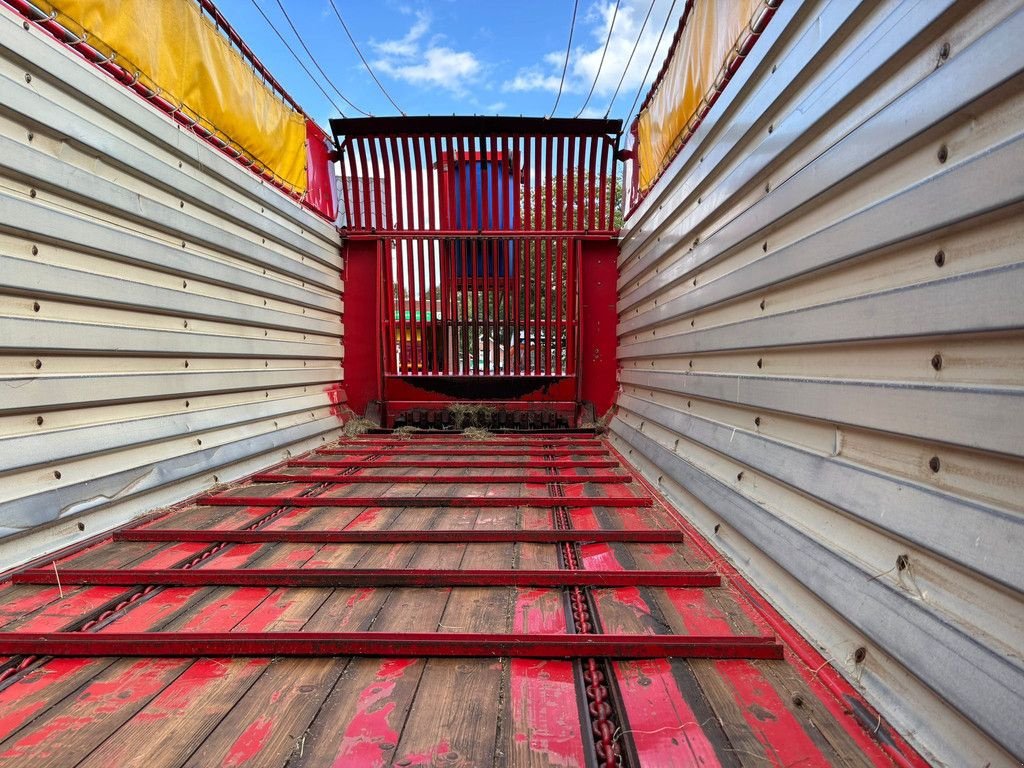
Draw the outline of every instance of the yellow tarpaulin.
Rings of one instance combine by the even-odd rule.
[[[115,62],[131,72],[139,71],[141,83],[158,91],[169,102],[185,105],[188,116],[200,118],[206,127],[213,127],[271,171],[290,188],[302,194],[307,188],[305,143],[306,139],[305,119],[271,91],[192,0],[49,0],[50,9],[58,12],[58,21],[76,34],[88,33],[88,43],[105,55],[116,53]]]
[[[687,133],[687,126],[714,89],[717,78],[739,44],[750,32],[751,22],[763,7],[763,0],[695,0],[667,67],[646,106],[638,115],[638,147],[639,189],[645,192],[657,178]]]

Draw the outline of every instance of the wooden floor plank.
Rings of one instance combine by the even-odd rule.
[[[186,665],[177,659],[125,659],[114,661],[71,696],[70,706],[53,707],[33,722],[32,726],[0,742],[0,766],[34,766],[40,768],[64,768],[75,765],[87,756],[114,731],[131,718],[183,671]]]
[[[186,671],[108,738],[79,764],[77,768],[103,768],[137,766],[144,768],[178,768],[189,758],[238,699],[237,689],[249,687],[266,668],[269,660],[252,658],[240,659],[221,659],[210,658],[195,660]]]

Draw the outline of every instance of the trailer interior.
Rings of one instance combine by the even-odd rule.
[[[129,65],[97,3],[0,0],[0,630],[0,766],[256,766],[675,767],[1013,765],[1024,755],[1024,509],[1023,222],[1024,188],[1024,11],[1018,2],[688,2],[667,59],[634,123],[595,118],[451,116],[334,118],[326,132],[295,105],[210,0],[174,0],[207,36],[243,65],[255,92],[272,94],[288,142],[258,152]],[[714,59],[693,107],[678,105],[685,57]]]

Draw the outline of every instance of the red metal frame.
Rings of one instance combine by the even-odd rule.
[[[628,530],[582,529],[558,530],[504,529],[352,530],[283,530],[165,529],[143,528],[114,532],[114,541],[268,543],[306,543],[329,544],[370,543],[550,543],[573,542],[588,543],[601,542],[662,543],[678,543],[686,541],[686,535],[682,531],[670,529],[632,529]]]
[[[435,455],[458,456],[478,456],[482,451],[491,456],[513,456],[538,457],[587,455],[588,456],[609,456],[608,451],[604,448],[518,448],[504,449],[493,445],[483,451],[478,448],[463,449],[459,448],[419,448],[411,445],[390,447],[386,450],[389,455]],[[381,451],[372,447],[363,448],[355,447],[351,449],[344,448],[334,449],[320,449],[315,452],[319,455],[355,455],[371,453],[380,453]]]
[[[619,121],[460,117],[332,119],[344,176],[342,186],[348,220],[344,232],[352,247],[371,239],[383,249],[377,281],[346,279],[346,290],[368,296],[376,289],[383,300],[377,318],[385,424],[451,422],[444,412],[451,403],[470,401],[515,414],[518,422],[574,424],[578,415],[580,350],[588,341],[579,332],[581,242],[615,243],[614,174],[621,125]],[[370,377],[374,369],[350,367],[349,377]],[[614,325],[614,284],[600,283],[608,295]],[[353,398],[357,412],[364,398]],[[360,350],[370,342],[355,341]]]
[[[304,467],[337,468],[385,468],[389,469],[404,468],[467,469],[488,469],[511,468],[525,469],[602,468],[607,469],[619,466],[618,462],[613,460],[573,460],[531,461],[520,462],[514,461],[482,461],[474,462],[422,461],[384,462],[378,459],[336,460],[302,459],[289,462],[287,466]]]
[[[197,500],[197,504],[211,506],[272,507],[397,507],[405,508],[421,507],[469,508],[564,507],[627,507],[632,508],[653,506],[650,497],[621,496],[595,497],[526,496],[516,497],[483,496],[471,497],[384,496],[380,497],[329,497],[325,496],[305,497],[271,496],[204,496]]]
[[[278,656],[322,657],[329,656],[508,658],[531,658],[546,659],[600,657],[619,659],[661,658],[764,659],[781,659],[784,649],[771,637],[745,636],[596,635],[477,634],[473,633],[387,633],[383,632],[317,633],[274,632],[268,633],[213,633],[195,632],[105,633],[96,635],[62,632],[48,633],[0,633],[0,654],[37,654],[86,657],[109,656],[173,657]]]
[[[66,568],[56,572],[52,567],[19,572],[12,577],[15,584],[40,584],[130,586],[148,585],[171,586],[239,586],[310,587],[547,587],[717,587],[722,582],[715,571],[532,570],[368,569],[251,569],[247,568],[144,569],[119,570]]]
[[[587,483],[604,484],[632,483],[632,478],[627,475],[614,474],[572,475],[563,474],[547,475],[542,474],[513,476],[501,475],[480,475],[467,477],[455,475],[437,475],[420,477],[404,475],[339,475],[313,472],[308,474],[294,475],[275,473],[256,474],[251,480],[260,483],[297,482],[342,485],[367,483],[380,484],[470,485],[488,484],[583,484]]]

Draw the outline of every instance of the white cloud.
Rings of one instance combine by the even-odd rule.
[[[635,43],[636,51],[623,80],[614,112],[620,114],[628,108],[641,85],[649,62],[654,61],[644,85],[648,85],[657,74],[666,55],[685,3],[676,3],[660,46],[655,50],[667,14],[672,5],[671,0],[657,0],[638,44],[637,40],[650,4],[645,0],[622,0],[617,13],[603,64],[601,58],[614,14],[615,0],[600,0],[588,8],[577,31],[578,39],[583,42],[573,47],[562,93],[579,94],[578,103],[564,101],[559,113],[574,114],[597,77],[593,96],[585,113],[593,114],[596,105],[602,115],[624,71]],[[565,54],[565,49],[546,53],[539,63],[519,70],[514,77],[501,84],[504,91],[558,91]]]
[[[482,68],[481,63],[471,51],[455,50],[442,44],[439,36],[425,42],[426,35],[430,28],[431,20],[427,14],[417,11],[416,20],[405,35],[400,39],[370,42],[379,57],[373,64],[375,69],[394,78],[422,86],[426,85],[442,88],[455,93],[463,93],[467,85],[477,78]]]
[[[545,75],[537,66],[520,70],[514,78],[502,84],[502,90],[514,92],[536,91],[540,90],[554,92],[558,90],[561,80],[559,75]]]

